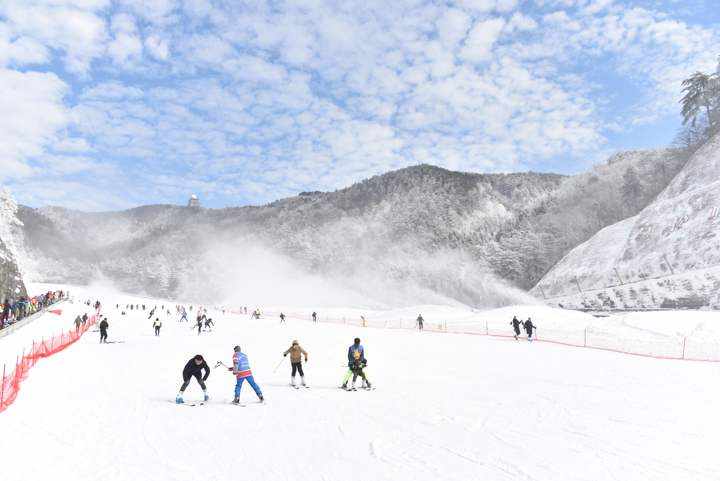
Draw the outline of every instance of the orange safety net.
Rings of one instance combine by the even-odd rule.
[[[2,383],[0,386],[0,413],[14,402],[18,395],[21,384],[27,377],[29,372],[39,359],[46,358],[63,350],[75,342],[97,322],[97,315],[92,315],[85,324],[81,324],[77,330],[71,330],[67,332],[63,332],[51,338],[33,342],[31,350],[18,358],[12,372],[6,372],[6,366],[3,366]]]

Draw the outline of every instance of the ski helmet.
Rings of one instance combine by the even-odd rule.
[[[237,352],[241,352],[241,349],[239,345],[237,345],[234,347],[234,351]]]

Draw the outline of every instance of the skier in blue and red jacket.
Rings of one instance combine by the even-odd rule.
[[[235,404],[239,404],[241,388],[244,381],[247,380],[250,385],[253,389],[261,402],[263,402],[264,398],[260,388],[255,381],[251,371],[247,355],[241,352],[240,346],[234,346],[233,367],[229,368],[237,378],[235,389],[235,396],[233,402]]]

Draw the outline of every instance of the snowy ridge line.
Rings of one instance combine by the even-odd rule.
[[[642,279],[621,283],[623,284],[614,284],[601,287],[583,288],[582,293],[602,291],[609,289],[618,288],[639,284],[656,280],[678,277],[685,275],[712,269],[720,267],[720,263],[686,270],[681,273],[649,277]],[[549,300],[577,296],[581,292],[574,292],[574,293],[551,296],[545,296],[543,300]],[[547,284],[543,287],[549,287]]]
[[[15,401],[18,395],[22,381],[26,379],[29,372],[40,359],[49,357],[67,348],[81,338],[83,334],[96,324],[97,320],[97,315],[92,315],[84,325],[81,325],[79,329],[74,331],[71,330],[66,333],[62,332],[47,340],[43,339],[39,342],[33,341],[32,347],[29,353],[25,353],[17,359],[14,370],[8,374],[3,364],[2,380],[0,384],[0,412],[4,411],[8,407]]]
[[[638,339],[623,340],[613,332],[586,327],[583,331],[563,331],[555,329],[539,329],[535,331],[532,342],[536,342],[603,351],[640,357],[665,360],[716,363],[720,363],[720,338],[708,341],[685,336],[670,336],[654,334],[656,340]],[[448,327],[447,321],[431,323],[426,321],[424,330],[428,332],[481,336],[503,339],[514,339],[513,335],[499,332],[486,321],[479,321],[478,329],[473,331],[467,329]],[[318,317],[318,323],[351,325],[365,328],[414,330],[414,327],[402,327],[402,321],[399,321],[400,326],[388,326],[392,321],[366,321],[352,319],[322,318]],[[305,313],[285,313],[287,317],[312,322]],[[629,348],[616,347],[630,342]],[[279,315],[279,312],[265,311],[270,315]],[[525,340],[527,336],[521,335],[520,340]],[[552,339],[553,332],[558,336]],[[573,337],[578,342],[572,342]]]

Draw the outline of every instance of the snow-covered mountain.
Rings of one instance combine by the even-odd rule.
[[[27,294],[18,261],[23,259],[22,238],[21,224],[16,215],[18,207],[8,191],[3,189],[0,193],[0,303],[7,299],[16,299]]]
[[[288,302],[366,302],[368,298],[384,306],[423,302],[459,302],[476,306],[493,306],[530,300],[525,291],[571,248],[586,240],[601,228],[635,214],[658,194],[681,167],[685,159],[676,151],[632,152],[617,156],[588,173],[572,177],[531,173],[489,175],[453,172],[424,164],[377,176],[336,192],[310,192],[259,207],[208,209],[162,205],[141,207],[122,212],[90,214],[58,208],[21,208],[20,215],[25,227],[25,244],[39,261],[36,279],[48,281],[81,283],[98,279],[108,281],[129,292],[212,301],[241,298],[261,302],[258,297],[274,294]]]
[[[601,308],[672,307],[720,307],[720,135],[716,135],[694,154],[680,172],[657,198],[637,215],[604,229],[591,239],[573,250],[539,282],[532,292],[541,298],[546,297],[551,303],[571,307]]]

